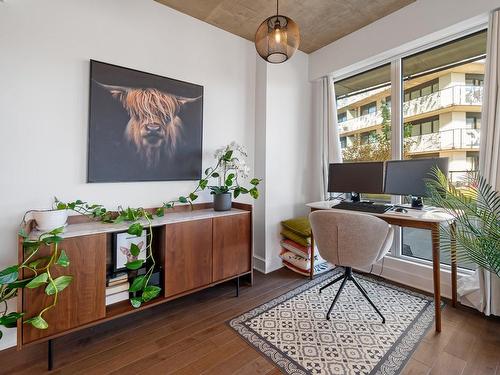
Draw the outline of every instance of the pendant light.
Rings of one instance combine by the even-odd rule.
[[[290,18],[279,14],[279,4],[277,0],[276,15],[268,18],[261,24],[257,30],[255,37],[255,44],[258,54],[265,60],[270,63],[282,63],[289,59],[295,53],[299,46],[300,41],[300,37],[298,25]]]

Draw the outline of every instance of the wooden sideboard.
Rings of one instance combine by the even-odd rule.
[[[238,287],[240,278],[244,276],[251,284],[252,280],[252,205],[234,203],[231,211],[217,212],[212,209],[210,204],[195,204],[192,210],[184,205],[169,211],[162,217],[153,219],[153,250],[157,263],[161,264],[163,285],[161,296],[136,309],[132,307],[129,300],[106,306],[105,299],[107,268],[109,268],[113,233],[127,231],[128,223],[108,224],[91,221],[81,216],[70,217],[69,223],[61,237],[64,237],[59,247],[65,250],[70,260],[69,268],[57,268],[55,276],[72,275],[74,280],[60,295],[56,306],[43,315],[49,325],[48,329],[40,330],[18,320],[18,348],[28,345],[48,341],[60,336],[148,308],[231,279],[236,279]],[[32,317],[51,301],[51,297],[45,295],[43,288],[20,290],[18,301],[18,311],[25,311],[25,319]],[[23,260],[22,238],[19,238],[19,263]],[[27,229],[35,236],[34,223],[27,223]],[[40,248],[39,257],[46,255],[49,249]]]

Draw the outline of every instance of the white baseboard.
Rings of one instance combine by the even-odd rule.
[[[253,258],[254,262],[253,263],[253,268],[263,273],[266,273],[266,260],[256,255],[254,255]]]

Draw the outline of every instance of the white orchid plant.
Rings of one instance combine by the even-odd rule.
[[[215,151],[214,156],[217,162],[216,166],[205,169],[205,181],[212,177],[218,179],[218,185],[209,185],[208,187],[212,194],[217,194],[232,193],[235,199],[241,194],[249,194],[256,200],[259,196],[259,192],[257,187],[261,180],[257,178],[251,178],[250,183],[251,187],[246,188],[240,185],[239,178],[243,179],[247,179],[250,173],[250,169],[246,163],[246,159],[248,155],[245,147],[233,141],[228,145],[220,148]]]

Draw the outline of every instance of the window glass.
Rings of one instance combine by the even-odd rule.
[[[412,124],[411,132],[406,132],[403,144],[403,158],[408,159],[441,156],[450,158],[454,162],[449,164],[449,178],[458,188],[464,188],[463,178],[471,171],[476,171],[479,152],[479,132],[477,128],[477,122],[480,117],[482,98],[482,87],[484,79],[484,63],[486,48],[486,33],[483,31],[408,57],[402,60],[403,88],[404,92],[414,89],[418,83],[422,97],[415,102],[403,104],[403,123]],[[409,228],[403,228],[401,254],[410,257],[432,261],[431,235],[429,231]],[[436,133],[436,136],[427,136],[424,142],[416,135]],[[441,258],[443,262],[450,263],[448,254],[443,253]],[[439,114],[438,116],[421,119],[427,114]],[[471,264],[460,263],[459,266],[473,268]],[[433,92],[439,92],[439,95],[429,95],[431,86]],[[416,98],[416,94],[412,91],[409,97]]]

